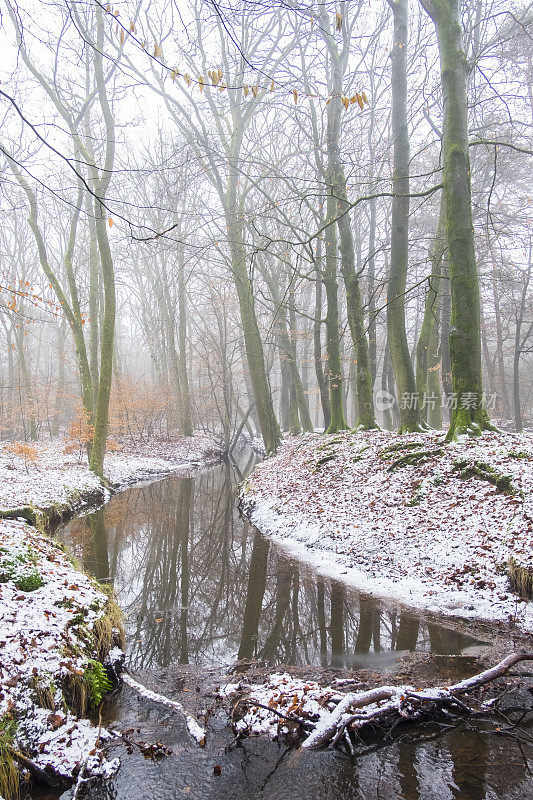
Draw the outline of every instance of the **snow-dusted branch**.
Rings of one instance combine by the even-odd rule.
[[[280,724],[295,723],[308,734],[302,744],[302,748],[311,749],[330,744],[334,745],[342,739],[352,751],[352,738],[368,727],[387,729],[399,721],[415,722],[441,710],[455,707],[466,713],[472,710],[459,697],[502,676],[520,661],[533,660],[533,652],[517,652],[508,656],[495,666],[451,686],[430,687],[420,691],[408,685],[395,686],[385,685],[362,691],[343,693],[336,687],[322,687],[313,681],[304,682],[286,675],[272,676],[271,682],[266,686],[251,687],[251,691],[243,701],[248,707],[248,711],[236,725],[238,733],[278,733]]]
[[[199,746],[204,746],[206,739],[206,731],[197,721],[192,715],[188,713],[181,703],[166,697],[153,691],[148,689],[136,681],[128,673],[123,673],[121,676],[123,682],[128,686],[137,692],[141,696],[152,701],[166,706],[171,709],[180,713],[185,717],[187,728],[189,733]]]

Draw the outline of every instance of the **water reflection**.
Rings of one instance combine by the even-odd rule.
[[[242,473],[228,463],[194,479],[171,478],[119,494],[102,509],[72,523],[61,533],[85,567],[102,580],[112,580],[128,619],[129,662],[136,668],[156,668],[158,688],[169,695],[176,689],[175,672],[159,668],[176,664],[228,664],[239,660],[262,659],[271,663],[383,669],[408,650],[431,651],[444,657],[463,650],[474,642],[456,632],[348,589],[342,582],[324,579],[291,558],[239,517],[235,510],[235,490]],[[141,800],[175,800],[186,795],[193,800],[243,800],[301,800],[303,786],[318,786],[322,799],[386,800],[526,800],[532,747],[484,733],[481,723],[471,722],[434,739],[431,729],[423,730],[426,741],[415,741],[409,729],[395,731],[399,738],[382,748],[369,743],[354,760],[332,750],[309,753],[301,750],[287,751],[262,739],[250,739],[240,748],[227,747],[233,735],[228,728],[213,726],[209,749],[193,748],[179,716],[162,714],[159,707],[139,705],[137,696],[123,691],[107,706],[107,725],[141,729],[148,738],[165,741],[174,754],[156,765],[136,753],[121,753],[123,766],[109,788],[89,787],[87,795],[95,800],[110,796]],[[221,764],[221,777],[213,777],[213,764]]]
[[[436,625],[428,625],[416,616],[347,589],[342,582],[324,579],[289,557],[238,516],[235,506],[235,490],[242,473],[228,462],[194,479],[170,477],[156,483],[131,488],[113,498],[104,508],[70,523],[61,533],[85,567],[100,579],[112,581],[126,615],[130,663],[137,669],[179,663],[232,663],[236,660],[260,659],[272,664],[385,667],[406,650],[428,650],[446,654],[459,652],[473,641],[464,636]]]

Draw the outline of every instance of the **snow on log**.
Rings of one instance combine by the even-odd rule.
[[[364,727],[387,727],[399,720],[414,722],[432,712],[455,707],[464,712],[472,710],[458,697],[505,674],[512,667],[523,660],[533,660],[533,653],[517,652],[508,656],[495,666],[451,686],[429,687],[421,691],[409,685],[391,686],[386,685],[363,691],[343,693],[337,686],[323,687],[312,681],[306,682],[286,674],[272,675],[269,684],[249,687],[249,694],[239,702],[247,706],[247,712],[234,726],[237,734],[267,734],[273,737],[296,728],[306,737],[301,746],[307,749],[316,748],[329,743],[335,744],[342,739],[350,751],[354,751],[349,734],[357,734]]]
[[[121,677],[124,683],[135,691],[141,696],[152,701],[163,705],[182,714],[185,718],[188,731],[192,738],[196,741],[199,746],[204,746],[206,741],[206,731],[191,714],[190,715],[179,701],[173,700],[146,688],[141,684],[133,679],[129,674],[123,673]]]

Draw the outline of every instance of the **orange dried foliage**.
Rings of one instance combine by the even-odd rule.
[[[29,464],[35,464],[41,455],[35,446],[24,442],[14,441],[4,446],[4,450],[23,459],[26,470],[29,473]]]
[[[77,404],[75,408],[75,415],[67,430],[67,443],[64,449],[65,454],[78,452],[78,458],[81,464],[84,450],[92,440],[94,435],[94,426],[89,422],[90,418],[88,413],[82,405]]]
[[[145,441],[152,439],[156,434],[160,434],[166,426],[166,420],[169,410],[174,405],[171,387],[157,385],[140,380],[135,380],[125,375],[115,380],[111,396],[109,410],[109,434],[120,441],[128,437],[132,442]]]

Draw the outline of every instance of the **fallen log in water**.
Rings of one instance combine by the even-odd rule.
[[[452,708],[465,714],[474,711],[460,698],[471,691],[500,677],[520,661],[533,660],[533,653],[517,652],[508,656],[495,666],[451,686],[431,687],[421,690],[405,685],[398,686],[386,685],[363,691],[343,693],[336,687],[322,687],[313,682],[304,682],[286,675],[274,676],[268,686],[252,687],[249,695],[240,702],[247,705],[248,711],[235,726],[237,733],[268,733],[275,735],[282,725],[296,727],[305,737],[301,747],[309,749],[344,741],[349,751],[353,753],[352,737],[357,737],[365,729],[389,730],[399,722],[416,722]]]
[[[182,704],[146,688],[141,684],[136,681],[127,673],[123,672],[120,677],[124,683],[143,697],[157,703],[161,704],[178,712],[184,716],[189,733],[199,746],[204,746],[206,741],[206,731],[189,712],[188,713]]]

